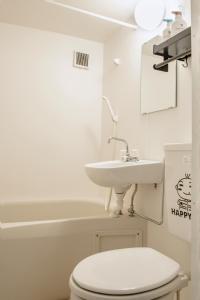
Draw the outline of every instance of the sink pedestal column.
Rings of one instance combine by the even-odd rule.
[[[114,215],[117,216],[122,215],[123,205],[123,201],[126,194],[126,193],[130,187],[129,184],[128,186],[122,187],[114,187],[114,189],[116,197],[116,206],[113,212]]]

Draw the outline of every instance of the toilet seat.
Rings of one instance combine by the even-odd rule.
[[[143,248],[133,248],[113,250],[99,253],[86,258],[77,265],[73,271],[71,281],[81,289],[88,291],[92,293],[121,296],[135,295],[136,294],[148,292],[162,287],[179,278],[180,266],[178,263],[155,250],[150,248]]]
[[[70,299],[74,300],[78,299],[97,300],[151,300],[160,299],[160,297],[164,296],[182,289],[183,288],[187,286],[189,280],[187,275],[179,274],[174,280],[167,284],[159,288],[147,292],[139,293],[132,295],[109,295],[96,293],[83,289],[76,284],[71,275],[69,283],[71,291],[71,295]]]

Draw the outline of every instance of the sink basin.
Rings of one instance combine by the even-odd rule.
[[[149,184],[160,183],[163,178],[163,174],[164,166],[163,162],[158,161],[146,160],[133,161],[129,162],[125,162],[118,160],[113,161],[108,161],[86,164],[85,166],[86,172],[88,176],[92,181],[98,185],[106,187],[124,187],[134,183],[141,184]]]

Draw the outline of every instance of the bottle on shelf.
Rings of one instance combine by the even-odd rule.
[[[170,38],[171,34],[171,25],[173,21],[174,20],[166,18],[162,20],[166,23],[166,25],[165,29],[164,29],[162,34],[163,38],[163,39],[167,39]]]
[[[187,23],[186,22],[183,18],[182,16],[182,12],[180,11],[172,11],[172,15],[173,14],[175,15],[175,19],[171,26],[171,31],[172,35],[173,35],[183,30],[187,27]]]

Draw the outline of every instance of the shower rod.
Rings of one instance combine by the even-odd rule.
[[[134,29],[134,30],[138,28],[137,25],[136,25],[129,23],[125,22],[112,18],[98,14],[92,12],[87,10],[81,9],[77,7],[76,7],[66,4],[60,2],[55,0],[43,0],[46,2],[50,4],[62,7],[72,11],[78,12],[89,16],[94,17],[98,19],[122,26],[127,28]]]

